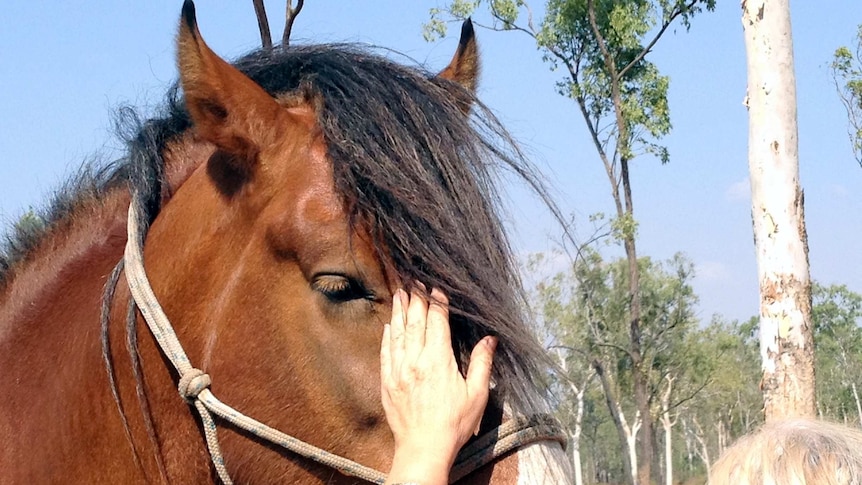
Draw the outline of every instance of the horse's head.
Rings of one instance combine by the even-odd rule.
[[[380,402],[379,345],[383,324],[389,320],[392,291],[418,282],[445,290],[452,303],[453,345],[463,357],[480,337],[492,332],[500,337],[495,373],[497,399],[488,412],[499,415],[503,400],[516,411],[530,410],[540,348],[523,323],[518,282],[495,208],[496,197],[489,166],[502,161],[522,175],[529,173],[507,136],[473,96],[478,66],[473,30],[466,26],[452,63],[437,76],[400,66],[375,55],[343,46],[305,47],[252,55],[232,66],[210,51],[200,35],[191,6],[186,7],[179,27],[178,58],[185,107],[194,127],[167,144],[164,155],[172,193],[155,217],[145,242],[146,271],[192,362],[213,377],[212,389],[221,400],[277,429],[371,467],[388,470],[393,444]],[[338,481],[338,474],[268,447],[228,425],[221,433],[224,456],[233,477],[242,481],[307,480],[310,476]],[[174,414],[153,415],[163,449],[181,449],[196,432],[181,401],[176,403]],[[182,476],[168,461],[169,475]],[[184,174],[171,182],[170,173]]]

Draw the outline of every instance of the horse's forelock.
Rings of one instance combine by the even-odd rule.
[[[240,60],[238,66],[271,93],[282,93],[303,86],[312,88],[320,98],[319,121],[325,137],[337,188],[353,212],[351,219],[371,224],[372,232],[379,240],[382,259],[391,261],[405,287],[417,281],[446,290],[452,303],[452,323],[458,349],[464,358],[484,334],[500,335],[496,364],[496,381],[516,409],[532,405],[534,384],[545,363],[543,350],[526,322],[524,297],[513,257],[500,220],[495,169],[506,169],[522,177],[547,200],[533,170],[505,130],[482,104],[473,99],[472,116],[464,115],[464,99],[473,97],[460,86],[419,69],[402,66],[378,56],[346,46],[299,47]]]

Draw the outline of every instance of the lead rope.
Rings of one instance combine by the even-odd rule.
[[[556,419],[548,414],[539,414],[528,417],[516,416],[506,421],[496,428],[486,433],[463,448],[456,459],[450,474],[450,483],[454,483],[509,452],[540,441],[558,441],[565,449],[566,445],[566,438]]]
[[[348,475],[378,484],[385,483],[386,474],[316,447],[272,428],[243,414],[218,400],[210,390],[211,380],[209,375],[192,366],[148,281],[143,264],[143,243],[136,209],[137,203],[133,200],[128,213],[127,240],[124,256],[126,278],[133,298],[158,344],[179,375],[178,391],[182,398],[194,405],[202,421],[207,446],[218,476],[225,485],[232,485],[219,445],[213,414],[271,443]],[[528,418],[515,418],[486,434],[462,450],[453,468],[450,480],[454,482],[508,452],[538,441],[554,440],[565,444],[564,433],[549,415],[538,415]]]

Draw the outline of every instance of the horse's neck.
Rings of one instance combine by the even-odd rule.
[[[68,473],[86,475],[86,468],[70,457],[91,443],[111,441],[122,446],[122,432],[115,434],[116,426],[82,426],[83,423],[118,419],[107,415],[110,396],[100,356],[99,329],[100,296],[107,276],[122,254],[124,239],[123,211],[119,209],[129,198],[118,193],[79,211],[89,217],[74,217],[58,226],[44,238],[26,262],[20,264],[0,297],[0,435],[6,440],[0,447],[0,459],[11,483],[51,482],[62,479],[51,470],[65,468]],[[106,430],[104,437],[93,433],[96,429]]]
[[[17,475],[8,478],[14,483],[59,481],[66,472],[84,481],[98,469],[117,471],[113,477],[125,483],[140,479],[113,399],[104,368],[100,335],[101,300],[109,275],[122,257],[126,238],[126,219],[130,196],[126,190],[118,188],[97,200],[83,201],[67,220],[60,223],[45,236],[24,262],[20,263],[0,294],[0,436],[9,438],[0,447],[0,462],[11,467]],[[128,293],[122,282],[112,308],[111,350],[127,412],[137,409],[124,336],[123,323]],[[173,191],[191,173],[195,163],[178,163],[168,176]],[[198,152],[199,148],[177,145],[168,156],[185,157]],[[132,427],[136,443],[148,443],[138,424]],[[90,453],[79,453],[85,447]]]
[[[68,318],[60,318],[62,323],[47,317],[53,313],[80,314],[76,309],[88,303],[97,302],[106,277],[122,255],[125,238],[125,208],[130,198],[119,190],[100,201],[85,201],[66,221],[62,221],[43,238],[27,259],[16,268],[11,280],[0,295],[0,305],[3,309],[0,319],[0,343],[9,340],[16,330],[28,327],[31,334],[35,328],[48,332],[61,331],[52,327],[69,327]]]
[[[126,238],[126,219],[130,197],[125,189],[118,188],[96,200],[85,200],[63,221],[41,240],[37,248],[14,271],[11,280],[0,292],[0,344],[9,339],[8,335],[25,322],[39,322],[40,327],[50,326],[42,315],[52,307],[62,307],[68,303],[77,308],[83,302],[75,299],[87,296],[81,286],[93,281],[98,282],[98,289],[93,298],[85,298],[89,302],[97,301],[109,273],[122,257]],[[167,170],[168,193],[173,193],[188,177],[200,162],[212,152],[212,147],[195,141],[192,136],[187,136],[168,146],[165,155]]]

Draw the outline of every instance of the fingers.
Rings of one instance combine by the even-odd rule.
[[[404,358],[404,348],[406,309],[406,293],[399,289],[393,294],[392,313],[392,317],[390,322],[389,339],[389,368],[390,374],[393,369],[397,370]]]
[[[381,370],[381,382],[384,386],[388,378],[390,378],[392,369],[391,344],[391,324],[386,324],[384,326],[380,352]]]
[[[491,336],[487,336],[480,340],[472,351],[466,378],[468,390],[471,394],[479,392],[483,390],[487,392],[489,388],[493,358],[497,343],[496,337]]]
[[[425,330],[426,347],[434,351],[439,353],[452,355],[454,360],[454,355],[451,349],[451,335],[449,317],[449,303],[445,294],[441,291],[435,288],[430,292],[431,301],[428,309],[426,331]]]
[[[406,356],[411,359],[417,358],[423,349],[425,345],[426,322],[428,314],[428,304],[422,293],[424,286],[417,282],[417,286],[411,293],[406,313],[406,322],[404,336],[404,351]]]
[[[384,329],[384,337],[386,345],[381,345],[381,359],[387,360],[386,369],[381,362],[381,371],[398,373],[404,364],[410,365],[416,361],[425,348],[427,327],[434,327],[435,341],[441,339],[440,335],[449,335],[448,309],[435,302],[431,311],[422,291],[425,287],[418,283],[416,288],[409,297],[404,290],[399,289],[393,294],[392,315],[388,331]],[[431,292],[436,298],[445,302],[446,298],[438,289]],[[446,341],[448,346],[448,336]]]
[[[496,337],[490,336],[485,336],[473,349],[467,371],[466,379],[468,399],[470,400],[470,412],[475,422],[476,429],[478,429],[480,419],[487,403],[489,392],[489,388],[493,358],[497,343]]]
[[[473,349],[465,378],[459,371],[451,344],[451,332],[449,320],[449,301],[442,291],[432,288],[429,301],[423,287],[418,285],[410,295],[399,289],[393,295],[391,323],[384,325],[380,352],[382,399],[383,406],[397,442],[410,442],[410,436],[444,436],[438,442],[448,442],[452,438],[458,449],[479,426],[488,400],[492,364],[497,342],[496,337],[484,337]]]

